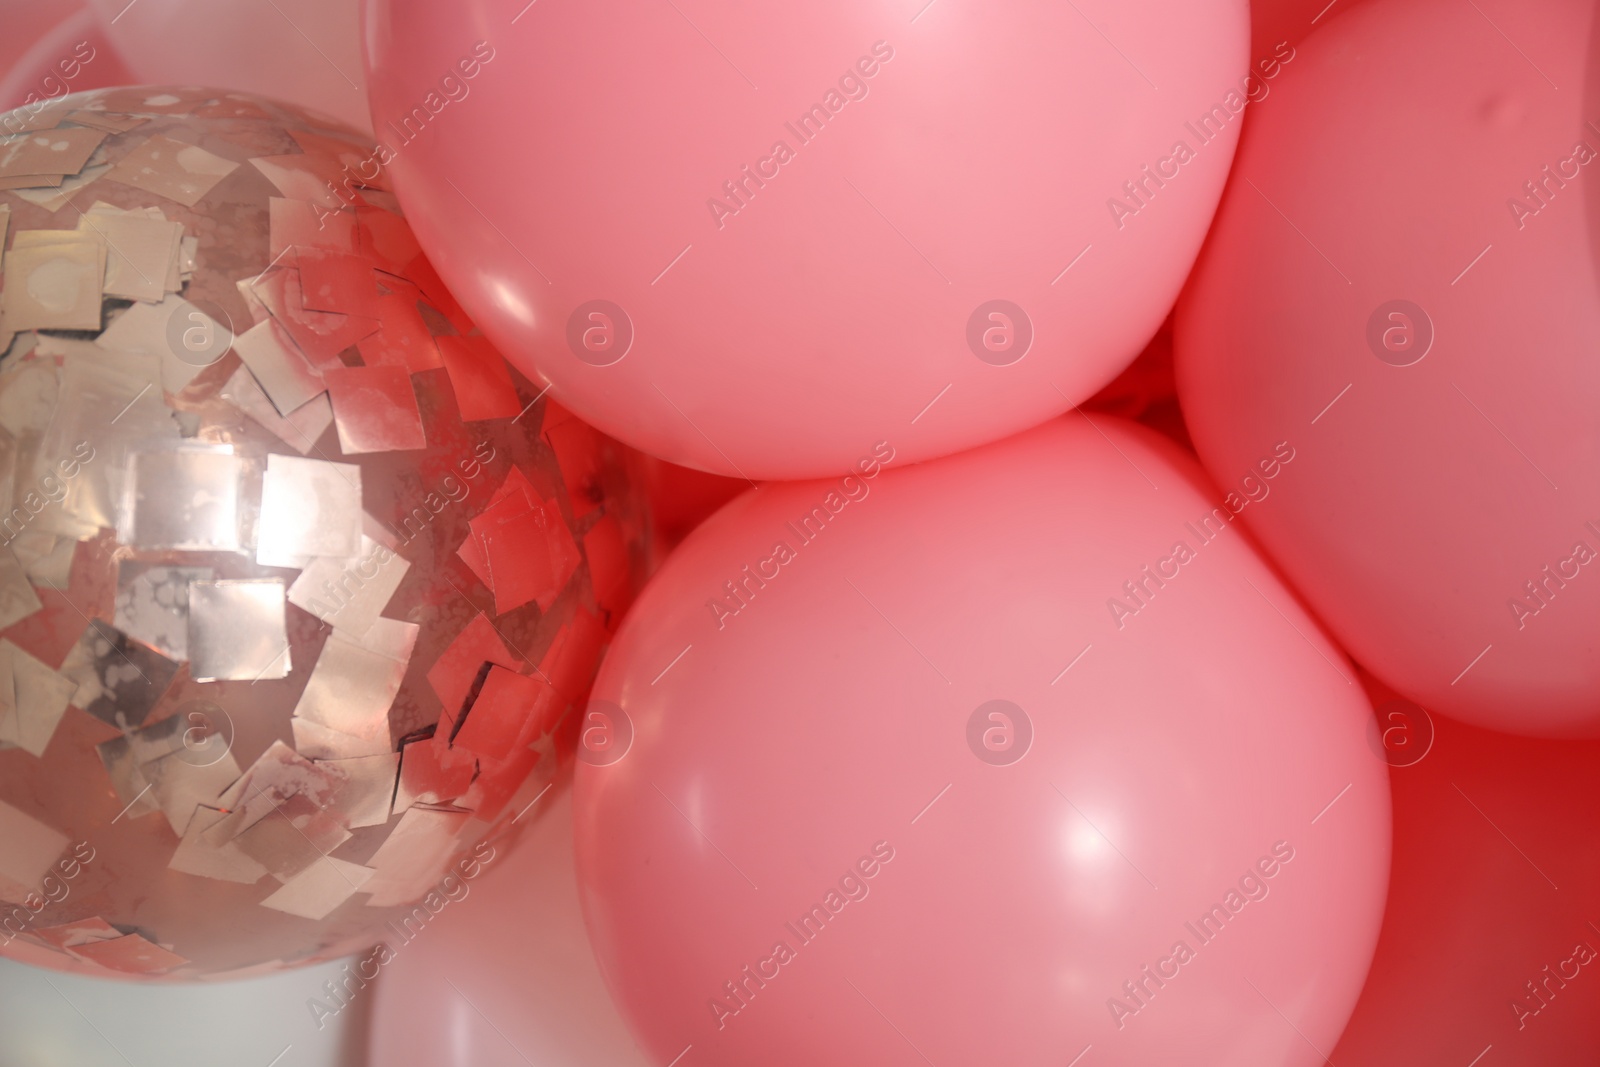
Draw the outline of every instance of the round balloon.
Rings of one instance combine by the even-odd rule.
[[[1387,881],[1390,807],[1385,769],[1368,748],[1369,707],[1346,662],[1240,536],[1192,461],[1154,433],[1107,418],[1072,417],[979,450],[895,471],[898,448],[886,442],[843,479],[765,486],[737,498],[689,537],[641,595],[605,662],[583,722],[575,796],[578,872],[588,927],[610,989],[657,1064],[975,1063],[1144,1065],[1175,1062],[1322,1065],[1358,995],[1380,924]]]
[[[1394,858],[1389,901],[1367,984],[1330,1062],[1390,1067],[1421,1063],[1522,1062],[1551,1067],[1589,1067],[1600,1047],[1600,982],[1590,980],[1600,966],[1600,927],[1592,905],[1600,891],[1600,871],[1592,844],[1600,835],[1600,743],[1521,738],[1471,727],[1431,714],[1378,683],[1368,681],[1389,744],[1383,747],[1393,767]]]
[[[367,58],[376,128],[423,244],[491,338],[578,414],[612,435],[668,460],[728,476],[788,478],[843,474],[872,443],[890,434],[905,462],[948,453],[1032,426],[1086,399],[1130,362],[1162,322],[1194,258],[1221,189],[1245,109],[1283,68],[1271,55],[1246,75],[1247,10],[1242,0],[1144,0],[1140,4],[1008,2],[980,7],[923,0],[839,0],[788,7],[717,0],[643,10],[617,1],[530,6],[523,0],[475,0],[448,8],[426,0],[373,0],[368,9]]]
[[[401,1067],[523,1067],[531,1061],[549,1067],[648,1067],[607,993],[584,930],[574,871],[571,793],[564,782],[526,816],[532,823],[520,846],[493,875],[460,890],[435,935],[411,941],[395,934],[388,943],[393,956],[376,987],[371,1033],[373,1062]],[[369,972],[376,972],[383,950],[375,948]]]
[[[1209,245],[1178,312],[1176,346],[1180,395],[1199,454],[1219,483],[1231,488],[1253,532],[1354,656],[1414,702],[1482,726],[1535,735],[1594,735],[1600,728],[1600,566],[1600,367],[1589,351],[1600,325],[1591,200],[1581,178],[1598,153],[1591,5],[1575,0],[1461,7],[1450,0],[1387,0],[1354,8],[1305,41],[1289,73],[1254,118]],[[1239,478],[1275,440],[1289,440],[1303,458],[1257,502]]]
[[[549,402],[477,335],[422,256],[380,178],[331,186],[343,167],[373,150],[356,134],[263,99],[205,90],[149,88],[88,93],[0,117],[14,133],[0,218],[10,231],[0,302],[7,348],[0,379],[0,953],[100,975],[202,977],[345,955],[432,907],[445,880],[474,877],[499,836],[572,753],[580,701],[643,550],[642,515],[613,444]]]
[[[218,85],[277,98],[334,117],[363,131],[371,128],[362,62],[360,0],[146,0],[88,0],[114,49],[138,79],[149,82]]]

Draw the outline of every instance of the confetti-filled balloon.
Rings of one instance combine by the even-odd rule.
[[[145,88],[88,93],[0,117],[14,135],[0,161],[0,231],[9,231],[0,301],[0,785],[0,953],[105,975],[199,977],[337,956],[371,944],[384,929],[425,923],[508,845],[499,834],[562,766],[598,655],[643,555],[643,518],[614,444],[547,401],[482,340],[430,268],[376,169],[346,180],[373,149],[360,136],[263,99],[205,90]]]
[[[617,636],[585,713],[575,797],[578,872],[591,939],[616,1000],[655,1063],[740,1064],[1068,1064],[1088,1046],[1097,1065],[1240,1063],[1320,1067],[1354,1004],[1377,936],[1387,884],[1390,812],[1386,767],[1369,746],[1370,708],[1343,658],[1244,540],[1194,463],[1169,442],[1110,417],[1075,417],[978,450],[896,471],[890,442],[841,480],[766,485],[731,502],[688,537],[645,590]],[[1287,478],[1295,454],[1285,449],[1276,472]]]
[[[792,5],[715,1],[643,7],[615,0],[553,5],[514,0],[374,0],[368,5],[367,60],[376,134],[392,156],[397,191],[441,272],[506,356],[550,382],[559,400],[615,437],[668,460],[725,475],[754,478],[841,475],[876,441],[891,436],[906,463],[994,440],[1054,416],[1089,397],[1138,355],[1168,312],[1209,224],[1247,107],[1267,95],[1292,52],[1247,58],[1247,6],[1239,0],[968,4],[929,0],[830,0]]]
[[[1263,545],[1354,657],[1416,703],[1484,727],[1543,736],[1600,735],[1600,359],[1600,298],[1589,174],[1600,154],[1593,5],[1585,0],[1458,4],[1453,0],[1386,0],[1357,6],[1315,31],[1253,118],[1210,241],[1176,315],[1175,346],[1180,397],[1199,454],[1217,481],[1246,502],[1258,459],[1284,439],[1299,453],[1294,468],[1250,499],[1243,516]]]

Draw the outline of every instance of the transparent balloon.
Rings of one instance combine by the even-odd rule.
[[[503,854],[532,800],[571,763],[581,705],[607,637],[632,593],[645,554],[646,516],[623,449],[560,409],[485,342],[428,265],[362,136],[265,99],[207,90],[144,88],[83,93],[0,116],[7,132],[25,135],[5,164],[0,223],[11,231],[0,304],[0,915],[0,954],[110,976],[189,978],[237,974],[344,955],[374,942],[383,928],[421,922]]]

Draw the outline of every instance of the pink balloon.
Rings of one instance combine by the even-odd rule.
[[[1471,727],[1426,712],[1374,681],[1369,687],[1393,766],[1394,862],[1386,914],[1368,981],[1337,1048],[1329,1053],[1332,1063],[1365,1067],[1414,1067],[1418,1064],[1535,1064],[1539,1067],[1593,1067],[1600,1042],[1600,917],[1594,910],[1600,879],[1593,844],[1600,836],[1600,741],[1558,741],[1515,737]]]
[[[899,451],[886,443],[844,480],[766,485],[735,500],[690,536],[652,581],[619,632],[586,712],[575,795],[578,872],[589,931],[613,994],[656,1064],[684,1064],[1067,1064],[1091,1047],[1084,1064],[1233,1063],[1320,1066],[1355,1002],[1379,928],[1388,872],[1389,798],[1385,767],[1366,743],[1371,712],[1344,659],[1213,506],[1200,470],[1166,440],[1117,420],[1074,417],[973,452],[900,470],[881,469]]]
[[[0,77],[8,74],[18,63],[27,50],[47,33],[84,8],[83,0],[0,0],[0,24],[5,27],[6,33],[0,36]]]
[[[1354,8],[1299,45],[1299,57],[1253,121],[1213,235],[1176,320],[1179,388],[1195,443],[1209,470],[1234,493],[1253,532],[1357,660],[1423,706],[1487,727],[1548,737],[1600,734],[1600,431],[1600,363],[1592,357],[1600,319],[1590,196],[1578,183],[1600,148],[1593,67],[1593,5],[1582,0],[1482,1],[1386,0]],[[1304,458],[1272,486],[1241,480],[1271,441],[1291,440]]]
[[[90,0],[116,50],[139,82],[206,85],[250,92],[293,103],[336,118],[364,132],[371,129],[360,47],[360,0],[134,0]]]
[[[1251,4],[1251,56],[1267,55],[1281,41],[1294,46],[1324,24],[1367,0],[1255,0]]]
[[[111,48],[98,18],[92,11],[82,10],[63,20],[28,46],[0,81],[0,111],[24,106],[37,111],[66,94],[123,85],[135,80]]]
[[[547,1067],[643,1067],[647,1064],[607,994],[584,931],[574,873],[570,791],[561,787],[526,815],[528,826],[517,846],[478,882],[463,885],[432,920],[386,939],[392,959],[367,969],[381,974],[376,984],[371,1036],[371,1063],[395,1067],[524,1067],[531,1062]]]
[[[662,559],[699,524],[751,483],[682,467],[638,452],[640,481],[649,500],[655,554]],[[1170,437],[1192,452],[1176,397],[1171,353],[1171,321],[1169,316],[1141,354],[1111,382],[1082,404],[1083,410],[1117,415],[1146,424]]]
[[[1246,6],[1238,0],[1047,3],[1025,0],[979,6],[929,0],[837,0],[777,6],[706,0],[639,8],[619,1],[531,5],[525,0],[374,0],[369,9],[367,57],[378,136],[389,146],[398,191],[440,271],[490,338],[547,380],[564,404],[617,438],[671,461],[730,476],[787,478],[842,474],[875,441],[891,433],[905,462],[992,441],[1070,409],[1115,376],[1157,330],[1189,269],[1224,182],[1246,95]]]

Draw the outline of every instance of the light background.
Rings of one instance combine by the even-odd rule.
[[[367,1029],[375,986],[369,985],[348,1009],[319,1029],[305,1001],[321,992],[323,982],[338,975],[344,961],[268,977],[207,985],[149,986],[59,974],[0,959],[0,1067],[310,1067],[357,1067],[367,1062]]]

